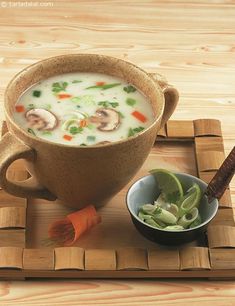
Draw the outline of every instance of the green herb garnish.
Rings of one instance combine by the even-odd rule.
[[[31,103],[31,104],[28,105],[27,109],[30,109],[28,110],[33,109],[35,108],[35,105]]]
[[[36,134],[33,129],[29,128],[26,130],[31,134],[35,136],[36,136]]]
[[[40,97],[41,95],[41,91],[39,90],[34,90],[33,93],[32,93],[34,97]]]
[[[123,90],[128,93],[135,92],[136,90],[136,88],[131,85],[129,85],[125,87],[124,86]]]
[[[81,98],[82,97],[78,97],[74,96],[76,97],[72,97],[70,100],[75,103],[76,103],[80,102]]]
[[[86,127],[91,130],[94,129],[94,125],[90,124],[89,123]]]
[[[48,136],[52,135],[52,132],[50,131],[44,131],[43,130],[42,135]]]
[[[73,135],[80,133],[84,130],[82,129],[84,128],[80,127],[73,126],[69,128],[69,132]]]
[[[144,129],[144,127],[140,126],[138,127],[133,129],[135,133],[136,132],[137,133],[143,131]]]
[[[83,81],[80,80],[73,80],[72,83],[79,83]]]
[[[118,112],[120,117],[122,118],[126,118],[125,117],[122,112],[118,111],[120,112]]]
[[[81,143],[80,146],[87,146],[87,144],[83,143]]]
[[[144,127],[140,126],[136,128],[129,128],[128,135],[128,137],[134,136],[136,134],[144,130]]]
[[[50,105],[52,104],[46,104],[42,107],[45,108],[43,109],[50,110],[52,106]]]
[[[87,141],[89,141],[94,142],[96,139],[96,137],[94,136],[87,136]]]
[[[113,108],[115,108],[119,106],[119,103],[117,102],[104,101],[100,101],[99,103],[98,101],[98,105],[103,106],[105,108],[107,108],[111,106]]]
[[[119,104],[118,102],[110,102],[110,105],[114,108],[115,108],[120,105]]]
[[[135,105],[137,101],[135,99],[131,98],[127,98],[126,100],[126,104],[130,106],[134,106]]]
[[[58,93],[62,91],[65,91],[68,85],[68,82],[56,82],[52,84],[52,90],[54,93]]]
[[[128,135],[128,137],[134,136],[135,134],[132,128],[129,128]]]
[[[87,87],[86,89],[100,89],[104,90],[108,89],[121,85],[121,83],[111,83],[113,84],[109,84],[99,85]]]
[[[81,96],[76,96],[70,99],[72,102],[81,104],[88,105],[86,106],[94,105],[96,104],[94,100],[94,96],[92,95],[85,95]]]

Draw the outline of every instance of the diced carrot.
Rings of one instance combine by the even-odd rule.
[[[16,105],[15,108],[16,112],[19,112],[20,113],[25,111],[25,107],[22,105]]]
[[[64,135],[63,138],[68,141],[71,141],[72,137],[73,136],[68,135]]]
[[[84,119],[80,121],[80,127],[86,127],[87,123],[86,119]]]
[[[72,95],[64,93],[65,94],[58,94],[58,98],[61,99],[66,99],[72,97]]]
[[[98,82],[96,82],[96,86],[101,86],[105,85],[106,82],[100,81]]]
[[[133,113],[132,111],[132,114],[135,118],[144,123],[145,121],[146,123],[147,119],[143,114],[138,111],[134,111]]]

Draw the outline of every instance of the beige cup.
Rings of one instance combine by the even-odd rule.
[[[7,192],[16,196],[25,197],[41,198],[51,200],[59,199],[65,205],[78,209],[90,204],[100,206],[104,204],[127,184],[140,168],[147,157],[155,141],[158,130],[164,125],[173,112],[178,101],[178,94],[176,90],[167,84],[163,79],[157,80],[155,76],[149,74],[131,63],[115,58],[107,56],[87,54],[73,54],[54,57],[39,62],[28,67],[15,76],[8,86],[5,93],[5,115],[9,131],[3,138],[0,144],[0,185]],[[21,94],[32,85],[51,76],[75,71],[80,72],[99,72],[119,77],[132,84],[144,93],[150,102],[154,113],[154,122],[146,129],[137,135],[124,140],[98,146],[78,147],[65,145],[51,142],[35,137],[25,131],[13,121],[14,105]],[[12,162],[21,158],[25,159],[27,169],[31,175],[29,179],[20,182],[10,181],[5,174]]]

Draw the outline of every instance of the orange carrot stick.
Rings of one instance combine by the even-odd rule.
[[[147,119],[143,114],[138,111],[134,111],[133,113],[132,111],[132,114],[135,118],[144,123],[145,121],[146,123]]]
[[[68,215],[67,218],[72,224],[74,228],[75,232],[74,238],[72,242],[65,243],[67,244],[65,245],[70,245],[76,241],[83,233],[87,231],[92,227],[96,225],[101,222],[101,218],[97,213],[94,207],[95,206],[89,205],[83,209],[74,213]]]
[[[15,108],[16,112],[19,112],[20,113],[25,111],[25,107],[22,105],[16,105]]]
[[[58,97],[60,99],[66,99],[72,97],[72,95],[64,93],[65,94],[58,94],[57,98]]]
[[[96,225],[101,222],[101,218],[96,212],[94,206],[90,205],[83,209],[68,215],[66,218],[53,222],[49,228],[48,232],[49,238],[51,241],[61,245],[68,246],[72,245],[78,238],[92,227]]]
[[[48,233],[50,238],[54,238],[56,239],[61,238],[65,231],[68,231],[68,228],[71,228],[72,230],[71,222],[69,220],[65,219],[60,219],[62,220],[55,221],[50,227],[48,231]],[[60,237],[58,237],[59,235]]]

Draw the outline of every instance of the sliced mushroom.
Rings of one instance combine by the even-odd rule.
[[[118,112],[117,111],[110,108],[101,108],[97,110],[96,111],[95,116],[90,117],[90,121],[93,123],[98,124],[97,129],[99,129],[101,131],[112,131],[116,129],[117,129],[120,124],[120,117]]]
[[[49,111],[44,109],[36,108],[37,109],[32,109],[26,112],[25,116],[30,126],[39,130],[53,130],[56,126],[58,122],[58,121],[55,115]]]

